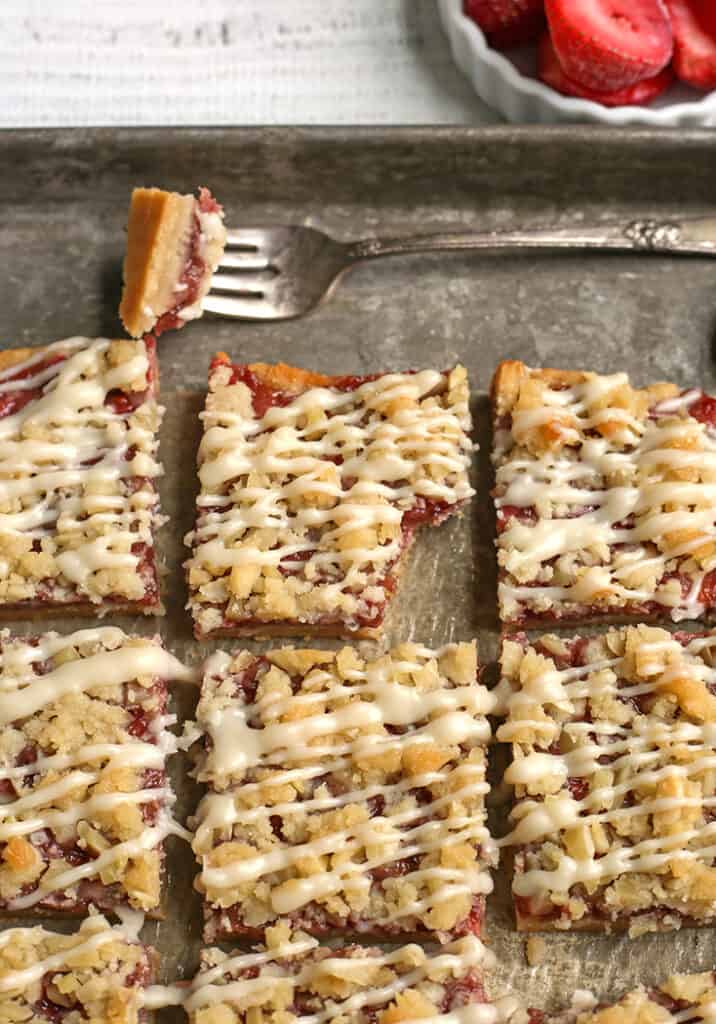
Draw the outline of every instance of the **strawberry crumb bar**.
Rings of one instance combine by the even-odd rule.
[[[468,480],[471,450],[467,373],[461,366],[444,373],[431,370],[360,377],[329,377],[280,364],[236,366],[222,352],[212,361],[199,457],[200,491],[196,529],[186,537],[193,554],[187,563],[191,608],[197,638],[221,635],[374,635],[382,624],[388,602],[395,591],[399,567],[421,524],[438,524],[460,509],[473,493]]]
[[[491,732],[486,716],[492,708],[491,694],[478,682],[476,645],[464,642],[434,651],[408,643],[370,662],[349,647],[337,652],[283,648],[263,655],[216,653],[207,660],[197,717],[204,743],[197,776],[211,786],[199,807],[194,847],[202,868],[196,886],[204,895],[206,940],[260,935],[281,917],[309,933],[367,933],[387,938],[415,932],[453,936],[480,931],[494,853],[485,822],[485,749]]]
[[[124,286],[119,312],[126,330],[132,336],[138,338],[151,332],[156,337],[167,330],[184,327],[185,322],[202,316],[204,299],[210,287],[212,276],[223,256],[226,239],[222,208],[206,188],[199,188],[197,197],[151,188],[137,188],[132,192],[127,232],[127,244],[124,265]]]
[[[32,638],[15,638],[0,633],[0,912],[86,913],[90,903],[106,911],[126,904],[141,911],[155,911],[159,907],[164,837],[180,830],[169,814],[174,799],[165,772],[166,756],[174,751],[176,740],[166,727],[174,721],[166,714],[168,678],[187,678],[187,671],[154,640],[126,636],[121,630],[109,627],[79,631],[63,637],[55,632]]]
[[[696,1024],[713,1021],[716,1008],[716,973],[710,972],[691,975],[674,975],[657,988],[649,990],[640,988],[627,994],[617,1003],[610,1006],[599,1004],[585,992],[575,996],[573,1008],[565,1013],[550,1015],[537,1010],[528,1011],[527,1024]]]
[[[500,696],[507,718],[497,731],[498,739],[512,744],[514,759],[504,778],[515,786],[514,831],[503,842],[515,848],[514,896],[518,926],[521,930],[570,929],[629,929],[631,935],[716,921],[716,632],[704,635],[672,634],[656,627],[641,625],[612,630],[598,637],[563,639],[548,634],[531,644],[523,633],[503,642]]]
[[[143,1006],[144,995],[154,976],[159,957],[154,948],[139,943],[133,929],[119,925],[112,927],[102,916],[94,914],[83,922],[78,932],[68,935],[51,932],[41,927],[11,929],[0,933],[0,1019],[4,1022],[26,1022],[30,1024],[79,1024],[84,1021],[100,1024],[144,1024],[150,1019]]]
[[[162,472],[156,457],[162,409],[157,403],[158,372],[153,341],[72,338],[41,348],[0,351],[0,617],[32,617],[41,613],[92,614],[144,612],[151,615],[161,611],[153,531],[162,523],[154,481]]]
[[[323,947],[303,933],[292,934],[285,924],[267,929],[267,948],[232,956],[215,948],[202,951],[201,966],[185,1004],[190,1024],[250,1024],[259,1012],[265,1024],[395,1024],[422,1019],[439,1024],[495,1024],[504,1019],[497,1006],[489,1005],[482,981],[482,974],[495,960],[475,936],[463,938],[431,955],[415,944],[388,951],[358,945],[335,949]]]
[[[716,400],[698,390],[682,392],[673,384],[659,384],[643,389],[633,388],[623,372],[606,377],[587,372],[529,368],[520,362],[503,362],[493,380],[495,491],[497,513],[500,617],[508,629],[548,622],[671,618],[676,621],[714,614],[716,593]]]

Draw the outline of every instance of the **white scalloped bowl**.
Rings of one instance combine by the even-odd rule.
[[[667,127],[692,126],[716,127],[716,91],[704,94],[678,83],[647,107],[635,106],[608,108],[588,100],[563,96],[536,79],[536,47],[532,45],[504,54],[490,47],[483,33],[475,23],[463,13],[463,0],[437,0],[442,22],[449,39],[454,60],[471,81],[476,91],[483,101],[498,111],[509,121],[520,123],[595,122],[617,126],[644,125]]]

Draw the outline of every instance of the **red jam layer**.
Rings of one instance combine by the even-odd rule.
[[[180,328],[185,324],[181,316],[182,310],[194,304],[197,299],[202,284],[206,277],[206,264],[200,253],[201,225],[195,212],[188,248],[188,254],[184,267],[177,283],[178,287],[176,292],[178,299],[177,303],[158,318],[152,330],[155,337],[170,329]],[[213,197],[208,189],[201,187],[197,201],[197,209],[203,213],[222,213],[222,208]]]
[[[14,391],[0,391],[0,419],[18,412],[28,404],[41,396],[44,384],[35,388],[21,389]],[[47,368],[65,360],[66,354],[55,353],[42,360],[11,375],[0,381],[4,385],[16,381],[25,380],[40,373]]]
[[[705,424],[711,426],[716,426],[716,398],[704,393],[699,397],[695,402],[689,406],[688,412],[692,417]]]

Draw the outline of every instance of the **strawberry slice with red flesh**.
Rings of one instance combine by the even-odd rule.
[[[669,66],[652,78],[644,80],[624,89],[609,93],[601,93],[587,89],[567,77],[559,62],[549,33],[545,33],[540,43],[538,58],[538,73],[541,80],[555,90],[565,95],[590,100],[608,107],[629,106],[642,106],[648,104],[667,89],[673,81],[674,76]]]
[[[666,0],[672,23],[674,38],[674,52],[673,67],[678,78],[684,82],[697,88],[711,90],[716,88],[716,3],[712,0]]]
[[[553,43],[560,63],[568,78],[595,92],[612,93],[658,74],[670,61],[673,51],[673,37],[668,12],[662,0],[546,0],[545,7]]]
[[[497,49],[507,49],[527,43],[537,39],[545,25],[544,0],[464,0],[464,11],[482,30],[491,46]]]

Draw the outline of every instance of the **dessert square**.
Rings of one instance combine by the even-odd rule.
[[[155,481],[162,471],[157,459],[158,435],[163,409],[157,404],[158,372],[154,341],[71,338],[41,348],[0,351],[0,617],[31,617],[42,613],[103,614],[107,613],[162,612],[153,534],[161,523]]]
[[[265,1024],[301,1023],[319,1020],[325,1024],[391,1024],[425,1018],[435,1021],[471,1021],[475,1024],[494,1024],[503,1019],[496,1006],[489,1005],[482,981],[482,971],[491,966],[494,958],[474,935],[462,938],[431,955],[414,943],[388,952],[375,948],[356,946],[334,949],[322,947],[303,933],[291,934],[288,926],[282,925],[267,929],[267,949],[232,956],[216,948],[202,951],[201,965],[184,1006],[191,1024],[250,1024],[259,1012]]]
[[[198,808],[194,849],[201,867],[196,887],[204,894],[206,940],[260,935],[280,918],[309,933],[367,933],[387,938],[415,932],[453,936],[480,932],[494,851],[485,820],[485,755],[493,697],[478,681],[476,644],[462,643],[433,650],[407,643],[371,662],[349,647],[338,652],[283,648],[263,655],[215,653],[207,661],[196,718],[204,741],[197,776],[211,787]]]
[[[167,330],[183,327],[187,321],[199,318],[203,311],[203,301],[210,288],[212,276],[223,256],[226,239],[222,208],[206,188],[198,188],[196,197],[152,188],[134,188],[131,199],[127,231],[127,244],[123,271],[124,285],[119,314],[127,332],[136,339],[151,332],[156,337]]]
[[[104,917],[95,914],[85,920],[78,931],[69,935],[55,933],[41,927],[9,929],[0,933],[0,1021],[33,1024],[88,1021],[100,1024],[145,1024],[149,1019],[143,1004],[143,997],[154,976],[159,957],[153,948],[140,943],[132,930],[122,926],[111,927]]]
[[[682,392],[673,384],[661,383],[638,390],[623,372],[605,376],[588,372],[529,368],[520,362],[502,362],[493,380],[495,491],[497,514],[500,618],[508,628],[570,621],[684,619],[712,615],[716,604],[716,401],[699,389]]]
[[[498,692],[507,718],[497,731],[498,739],[512,744],[513,761],[504,778],[515,786],[512,833],[502,843],[514,847],[513,891],[518,925],[521,930],[570,929],[611,930],[628,929],[632,934],[714,922],[716,913],[716,633],[692,635],[641,625],[611,630],[602,636],[563,638],[547,635],[531,643],[523,633],[502,642],[502,679]]]
[[[527,1024],[648,1024],[678,1024],[695,1024],[711,1019],[716,1001],[716,974],[711,972],[689,975],[675,975],[656,988],[648,990],[641,987],[629,993],[613,1005],[599,1004],[585,993],[575,996],[573,1008],[563,1013],[551,1015],[535,1010],[529,1010]]]
[[[175,720],[167,714],[167,678],[187,678],[188,672],[161,646],[160,640],[129,637],[117,628],[81,630],[63,637],[55,632],[32,638],[13,638],[4,630],[0,635],[0,912],[85,913],[91,904],[105,911],[128,905],[142,911],[156,912],[159,905],[163,862],[163,841],[169,833],[183,834],[169,813],[174,800],[165,771],[166,757],[176,749],[176,740],[166,727]]]
[[[474,493],[468,481],[471,452],[467,373],[460,365],[447,373],[427,370],[360,377],[329,377],[280,364],[233,365],[223,352],[212,360],[199,456],[200,489],[195,530],[185,538],[193,553],[187,564],[191,608],[197,638],[222,635],[374,635],[382,625],[386,608],[396,588],[399,569],[420,525],[440,523],[457,511]]]

